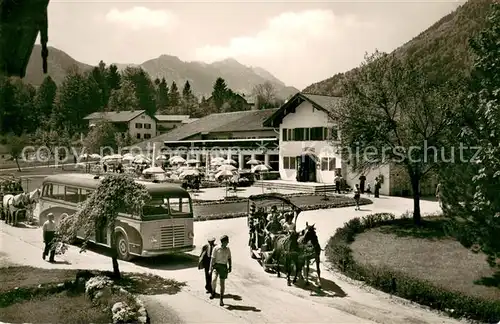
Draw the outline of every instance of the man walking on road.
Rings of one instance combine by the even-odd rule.
[[[231,251],[228,246],[229,240],[227,235],[223,235],[220,240],[221,246],[214,249],[211,260],[211,269],[210,273],[213,278],[212,281],[212,291],[210,299],[214,299],[215,297],[217,282],[217,277],[221,278],[220,279],[220,306],[224,306],[223,298],[225,291],[225,281],[232,269]],[[212,275],[215,270],[215,276]]]
[[[48,219],[43,225],[43,238],[45,245],[42,257],[45,261],[46,256],[49,255],[49,262],[55,262],[54,258],[55,256],[55,250],[53,246],[53,241],[55,237],[56,225],[54,221],[54,214],[50,213],[47,215]]]
[[[209,238],[208,243],[203,246],[201,254],[200,254],[198,267],[200,270],[204,268],[205,278],[205,288],[207,293],[212,293],[212,279],[210,270],[211,264],[211,258],[213,250],[215,246],[215,238]]]

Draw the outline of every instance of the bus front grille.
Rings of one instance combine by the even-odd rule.
[[[169,226],[161,226],[161,235],[160,240],[161,244],[161,248],[169,248],[180,247],[184,246],[185,232],[185,225],[171,225]]]

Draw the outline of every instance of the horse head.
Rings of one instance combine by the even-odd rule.
[[[306,243],[310,242],[313,244],[317,244],[319,242],[318,239],[316,231],[315,224],[311,225],[310,226],[307,222],[306,224],[306,228],[302,231],[303,238],[303,242]]]
[[[29,193],[29,199],[30,203],[38,203],[39,199],[41,195],[41,190],[38,188]]]

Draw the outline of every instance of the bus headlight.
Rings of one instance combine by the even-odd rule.
[[[193,239],[194,237],[194,233],[190,231],[189,233],[188,231],[188,237],[189,239]]]
[[[152,236],[150,240],[151,243],[154,244],[158,243],[158,242],[155,236]]]

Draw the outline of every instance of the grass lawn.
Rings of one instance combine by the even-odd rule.
[[[111,311],[98,307],[95,307],[89,299],[83,294],[74,295],[68,292],[61,293],[47,296],[43,296],[19,303],[13,304],[0,310],[0,321],[8,323],[55,323],[68,324],[72,323],[76,324],[99,323],[112,323]]]
[[[105,297],[105,303],[100,305],[93,304],[83,292],[64,291],[56,294],[48,295],[39,295],[23,300],[19,298],[12,298],[12,292],[19,288],[35,288],[41,285],[62,283],[71,280],[75,280],[77,273],[83,274],[106,275],[110,274],[97,271],[53,269],[44,269],[25,266],[0,267],[0,299],[2,303],[0,307],[0,322],[15,323],[112,323],[111,308],[113,304],[119,301],[126,301],[131,297],[117,293]],[[186,284],[154,275],[139,273],[122,273],[122,278],[114,283],[134,294],[152,295],[161,294],[177,294]]]
[[[465,248],[457,241],[446,236],[443,230],[444,220],[437,218],[425,220],[423,226],[417,230],[411,225],[411,219],[407,224],[386,226],[370,230],[356,236],[355,240],[351,245],[355,261],[364,264],[378,266],[385,266],[405,273],[413,277],[429,281],[435,285],[461,292],[468,295],[493,300],[500,300],[499,280],[495,273],[488,265],[484,254],[477,254]]]

